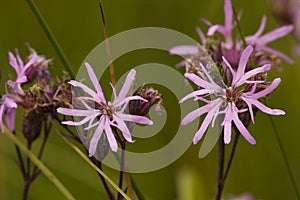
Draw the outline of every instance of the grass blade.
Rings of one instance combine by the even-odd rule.
[[[65,68],[68,72],[71,78],[71,79],[75,79],[75,74],[72,69],[69,61],[65,55],[63,51],[57,41],[50,29],[48,25],[33,0],[27,0],[28,3],[30,7],[37,19],[43,30],[47,36],[51,43],[57,53],[63,64]]]

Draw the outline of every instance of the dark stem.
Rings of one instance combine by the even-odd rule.
[[[243,43],[244,48],[246,48],[247,47],[247,43],[243,34],[242,31],[239,21],[237,13],[234,7],[232,7],[232,8],[234,15],[234,19],[235,19],[239,34]],[[252,67],[256,66],[254,65],[254,61],[252,57],[250,57],[250,63]]]
[[[120,171],[119,174],[119,188],[122,189],[123,181],[124,168],[125,160],[125,152],[126,142],[124,139],[121,143],[122,152],[121,153]],[[119,200],[123,199],[122,195],[120,194],[122,193],[118,193],[117,199]]]
[[[30,163],[30,159],[28,157],[27,159],[27,171],[25,171],[25,176],[23,177],[24,181],[23,198],[21,199],[26,200],[28,196],[29,189],[33,181],[37,178],[40,173],[40,171],[37,166],[34,166],[34,167],[31,175]],[[47,121],[45,121],[44,124],[44,137],[41,145],[39,151],[38,155],[38,159],[41,159],[42,156],[44,151],[47,140],[51,130],[52,124],[52,122],[50,122],[48,126]],[[31,147],[32,143],[28,141],[27,144],[28,149],[31,150]]]
[[[67,125],[62,124],[62,122],[56,114],[55,116],[53,116],[56,121],[69,133],[69,135],[61,132],[59,133],[66,137],[68,137],[76,141],[81,144],[82,144],[82,143],[81,139],[77,136],[69,129]]]
[[[23,179],[25,179],[26,175],[26,171],[23,159],[21,153],[21,152],[18,146],[16,145],[15,144],[15,148],[19,162],[19,164],[18,164],[20,168],[22,175]],[[16,135],[16,133],[17,132],[13,131],[13,134]]]
[[[97,172],[98,175],[102,183],[107,194],[109,198],[109,200],[115,200],[115,197],[113,193],[107,183],[105,179],[102,175]],[[102,167],[102,163],[94,158],[95,157],[91,157],[90,159],[99,169],[103,171]]]
[[[286,153],[283,147],[283,145],[280,138],[276,127],[272,117],[270,114],[269,116],[271,123],[273,129],[275,134],[276,138],[277,141],[282,155],[288,171],[289,176],[291,181],[296,194],[297,200],[300,200],[300,196],[296,182],[296,180],[295,179],[289,163],[287,158]]]
[[[29,180],[28,182],[29,177],[27,173],[25,168],[25,164],[22,157],[21,152],[18,146],[16,144],[15,147],[17,155],[19,161],[19,165],[22,175],[24,181],[24,185],[22,197],[22,200],[26,200],[28,196],[29,186],[30,185]],[[16,133],[17,132],[13,131],[13,134],[16,135]]]
[[[247,45],[245,38],[243,35],[242,30],[240,26],[240,25],[237,13],[234,7],[232,7],[232,8],[234,15],[234,19],[235,19],[239,34],[243,43],[243,46],[246,47]]]
[[[26,162],[27,166],[27,169],[25,171],[25,176],[23,177],[24,183],[23,194],[22,199],[25,200],[28,198],[29,189],[31,184],[30,171],[31,171],[30,168],[30,159],[28,156]],[[31,149],[31,142],[29,141],[27,141],[27,147],[30,151]]]
[[[31,183],[30,180],[25,180],[23,191],[23,193],[22,200],[27,200],[30,186]]]
[[[240,135],[239,131],[236,128],[235,131],[235,136],[233,144],[230,155],[228,163],[223,177],[223,184],[225,184],[225,181],[227,177],[231,167],[232,163],[236,150],[236,149]]]
[[[47,121],[45,121],[44,124],[44,137],[39,151],[38,158],[39,159],[41,159],[42,156],[44,151],[47,140],[50,137],[48,137],[50,133],[52,125],[52,124],[51,120],[48,126]],[[40,173],[40,172],[37,166],[35,166],[31,177],[31,181],[33,181]]]
[[[31,174],[30,170],[31,172],[30,166],[31,162],[30,164],[30,159],[31,158],[27,157],[27,176],[30,177],[30,172]],[[27,141],[27,147],[30,151],[31,149],[31,142]],[[30,183],[29,184],[30,186]]]
[[[223,130],[220,136],[218,144],[219,144],[218,157],[219,163],[217,177],[217,189],[216,200],[221,200],[223,188],[224,187],[223,178],[224,162],[225,150],[225,146],[223,138],[224,132],[223,134]]]

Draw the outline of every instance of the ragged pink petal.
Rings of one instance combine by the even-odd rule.
[[[96,88],[97,94],[97,95],[99,98],[103,103],[106,103],[106,100],[104,96],[103,91],[100,84],[98,79],[95,74],[94,71],[91,66],[87,63],[85,63],[86,68],[91,81],[93,83],[95,90]]]
[[[104,123],[103,123],[105,119],[104,118],[106,117],[102,116],[99,121],[99,124],[94,133],[90,141],[89,148],[89,155],[90,157],[94,155],[96,151],[98,144],[99,141],[101,137],[104,130]]]
[[[122,87],[117,97],[114,102],[117,103],[124,99],[127,95],[131,86],[131,85],[133,82],[135,78],[136,72],[136,71],[137,70],[131,69],[126,78],[125,82],[124,82]]]

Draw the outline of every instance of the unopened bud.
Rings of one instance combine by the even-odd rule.
[[[39,136],[41,132],[42,123],[43,119],[40,115],[33,111],[29,113],[28,114],[24,119],[22,123],[22,131],[24,136],[27,140],[27,141],[31,143],[36,140]]]
[[[161,104],[162,100],[162,96],[156,89],[155,91],[152,87],[148,87],[145,85],[143,85],[137,89],[133,94],[133,96],[140,96],[145,99],[147,100],[147,102],[140,100],[131,100],[129,103],[129,113],[135,115],[145,116],[149,111],[153,105],[157,104]]]
[[[43,55],[38,55],[39,59],[34,63],[33,63],[31,67],[30,67],[26,70],[25,75],[27,76],[28,82],[30,82],[37,78],[42,79],[50,80],[51,78],[51,76],[48,70],[48,68],[52,61],[52,59],[48,59]],[[29,47],[29,49],[31,53],[28,57],[28,61],[33,55],[37,55],[37,53],[33,48]]]

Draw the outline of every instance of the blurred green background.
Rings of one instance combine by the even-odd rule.
[[[250,126],[250,130],[258,142],[254,147],[241,139],[238,145],[238,149],[225,188],[225,195],[234,194],[238,195],[245,192],[250,192],[258,199],[271,200],[296,199],[294,191],[268,116],[258,112],[255,124]],[[202,25],[199,19],[203,17],[213,22],[223,23],[223,0],[217,0],[181,0],[145,1],[147,0],[109,1],[104,1],[104,6],[109,36],[129,29],[148,26],[163,27],[177,30],[198,40],[195,30],[196,25]],[[198,159],[198,153],[201,143],[191,146],[188,151],[175,162],[166,168],[154,172],[143,174],[133,174],[140,189],[148,199],[172,199],[187,200],[198,199],[203,200],[214,198],[216,187],[217,153],[216,148],[205,158]],[[60,0],[45,1],[41,0],[36,0],[37,4],[73,67],[75,72],[87,54],[98,44],[103,40],[103,31],[97,0],[82,1]],[[10,77],[16,77],[8,62],[7,52],[19,48],[22,56],[26,56],[28,52],[24,43],[28,42],[40,53],[54,58],[54,67],[50,69],[52,74],[61,76],[62,64],[25,0],[0,0],[0,66],[2,76],[0,82],[0,93],[4,94],[4,83]],[[282,84],[271,96],[270,106],[284,109],[287,114],[282,117],[274,117],[275,122],[298,185],[300,188],[300,135],[298,131],[300,106],[299,101],[300,81],[298,77],[300,73],[300,59],[294,56],[295,64],[290,66],[283,62],[283,72],[272,72],[272,77],[282,77]],[[94,171],[67,146],[57,134],[53,133],[47,145],[43,160],[46,164],[62,181],[77,199],[108,199]],[[16,158],[13,144],[4,135],[0,135],[0,199],[7,200],[21,199],[23,183],[21,176],[16,164]],[[243,14],[241,26],[245,34],[252,34],[258,28],[262,16],[267,14],[268,18],[266,30],[272,30],[280,25],[271,14],[269,1],[264,0],[232,0],[236,10],[243,9]],[[180,60],[175,57],[169,56],[167,52],[147,50],[129,53],[115,63],[118,78],[131,67],[144,63],[155,62],[167,64],[172,67]],[[45,176],[41,175],[31,186],[29,200],[65,199]],[[156,136],[140,145],[138,150],[159,148],[172,139],[172,123]],[[291,35],[270,45],[290,55],[295,41]],[[172,114],[172,110],[177,101],[167,89],[164,93],[168,115]],[[117,174],[114,170],[105,168],[106,172],[117,182]],[[179,123],[179,118],[169,119]],[[16,125],[20,127],[20,119]],[[19,112],[19,119],[23,116]],[[178,70],[183,73],[183,69]]]

